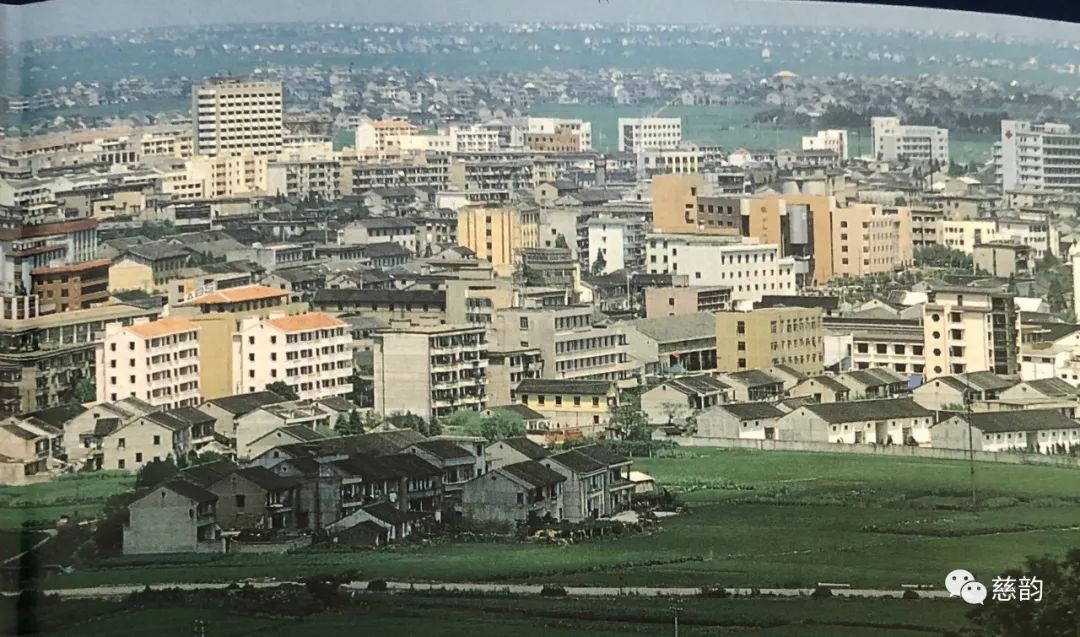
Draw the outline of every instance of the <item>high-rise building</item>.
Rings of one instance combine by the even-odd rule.
[[[300,399],[317,399],[344,396],[352,391],[350,380],[352,372],[352,339],[346,323],[325,313],[314,312],[289,316],[277,315],[262,319],[252,316],[243,320],[240,328],[233,336],[233,393],[257,392],[276,382],[282,382],[290,386]]]
[[[618,118],[618,150],[622,152],[638,152],[650,150],[672,149],[678,147],[682,140],[682,125],[681,118],[675,117],[647,117],[643,118]]]
[[[527,211],[509,208],[480,206],[469,206],[458,211],[457,237],[459,245],[471,249],[478,258],[488,261],[501,274],[512,270],[518,259],[518,251],[524,248],[535,248],[538,244],[538,234],[539,216],[537,210]]]
[[[1026,190],[1053,190],[1069,192],[1080,192],[1080,133],[1072,133],[1070,125],[1053,123],[1037,124],[1028,121],[1002,120],[1001,125],[1001,138],[994,148],[996,169],[1003,191]]]
[[[723,372],[734,372],[767,368],[783,364],[805,374],[821,373],[824,367],[824,337],[821,308],[773,307],[744,312],[716,312],[716,369]]]
[[[930,126],[902,125],[898,117],[871,117],[872,143],[875,158],[883,161],[894,162],[908,161],[928,163],[932,161],[947,167],[949,160],[949,142],[947,129]]]
[[[282,151],[284,134],[283,111],[283,91],[281,82],[258,80],[241,77],[221,77],[193,87],[192,110],[194,129],[194,153],[200,155],[230,155],[249,151],[257,155],[278,154]]]
[[[848,131],[843,129],[818,130],[815,136],[803,136],[801,146],[803,150],[826,150],[834,152],[842,161],[846,161],[849,157],[848,150]]]
[[[487,382],[487,339],[485,326],[439,325],[403,327],[374,333],[374,398],[376,413],[411,412],[425,419],[445,417],[458,410],[480,411],[486,408]]]
[[[1002,375],[1014,375],[1020,372],[1019,353],[1020,344],[1018,314],[1015,308],[1013,295],[1000,289],[961,287],[937,287],[930,290],[923,311],[925,374],[927,379],[945,375],[962,374],[966,372],[987,371]]]
[[[113,402],[130,397],[136,397],[152,405],[169,409],[196,405],[201,401],[199,386],[200,350],[197,325],[184,317],[169,317],[154,321],[138,320],[128,326],[117,323],[105,324],[104,340],[96,348],[96,385],[98,402]]]

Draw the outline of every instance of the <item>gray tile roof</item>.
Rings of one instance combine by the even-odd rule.
[[[525,437],[514,437],[491,443],[490,447],[496,445],[503,444],[532,460],[539,460],[547,457],[551,454],[547,449]]]
[[[845,392],[851,392],[850,388],[836,380],[832,377],[824,375],[819,375],[809,379],[826,388],[831,391],[840,393]]]
[[[688,314],[647,319],[638,319],[630,322],[634,329],[660,343],[716,338],[716,318],[710,313],[694,313]]]
[[[778,418],[784,415],[785,413],[770,403],[756,402],[749,402],[747,403],[735,403],[719,405],[715,408],[726,411],[734,416],[740,421],[761,419]]]
[[[261,391],[252,393],[238,394],[214,399],[207,402],[235,415],[243,415],[251,412],[263,406],[278,403],[285,402],[284,398],[270,391]]]
[[[727,377],[748,387],[756,387],[783,383],[782,379],[777,378],[760,370],[747,370],[745,371],[729,373]]]
[[[688,395],[708,395],[718,393],[730,388],[730,386],[708,374],[696,374],[692,375],[679,376],[664,383],[672,388],[682,392]]]
[[[526,379],[521,381],[515,391],[518,395],[529,394],[595,395],[607,395],[615,383],[608,381],[557,379]]]
[[[464,458],[474,458],[473,454],[468,451],[461,446],[449,440],[437,440],[427,440],[417,443],[415,446],[426,451],[439,458],[444,460],[448,460]]]
[[[180,479],[174,479],[160,486],[200,504],[217,501],[218,496],[203,488],[197,484]]]
[[[856,422],[918,417],[918,418],[931,417],[933,413],[919,405],[909,398],[850,401],[821,404],[809,404],[802,407],[830,423],[837,423]]]
[[[1057,378],[1046,378],[1028,381],[1024,384],[1032,390],[1043,395],[1048,397],[1065,398],[1076,398],[1078,393],[1077,389],[1064,380]]]
[[[501,470],[530,485],[537,488],[558,484],[567,480],[564,476],[534,460],[529,460],[503,466]]]
[[[1033,410],[1014,410],[961,414],[956,417],[965,420],[970,419],[972,426],[985,433],[1011,432],[1054,429],[1072,429],[1080,426],[1075,420],[1069,418],[1059,411],[1054,409],[1037,409]]]
[[[607,463],[601,462],[586,454],[582,453],[575,449],[551,456],[550,460],[558,463],[577,473],[588,474],[607,469]]]
[[[502,411],[509,412],[518,416],[524,421],[546,420],[547,417],[525,405],[519,404],[509,404],[507,405],[495,406],[489,407],[489,410],[496,411]]]

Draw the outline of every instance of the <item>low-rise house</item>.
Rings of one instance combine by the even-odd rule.
[[[544,442],[554,442],[557,438],[558,430],[554,428],[550,418],[541,413],[522,404],[510,404],[491,407],[484,412],[484,416],[490,416],[498,412],[506,412],[520,419],[528,435]]]
[[[650,424],[683,425],[692,420],[703,411],[716,405],[730,401],[732,392],[728,385],[708,374],[695,374],[676,377],[642,393],[640,400],[641,408]]]
[[[848,387],[851,391],[851,399],[886,398],[908,393],[907,380],[896,374],[883,368],[871,368],[863,370],[854,370],[836,376],[835,380]]]
[[[628,477],[630,462],[596,445],[588,445],[553,455],[541,461],[544,465],[566,477],[567,481],[564,487],[564,519],[575,522],[609,516],[628,507],[632,488]]]
[[[629,322],[626,332],[631,356],[642,362],[646,373],[666,373],[673,368],[690,372],[716,370],[716,320],[712,314],[707,312],[698,313],[640,319]]]
[[[961,409],[969,402],[984,402],[998,400],[1001,394],[1017,384],[1017,379],[987,371],[980,371],[935,378],[920,385],[912,391],[912,397],[927,409],[953,411]]]
[[[751,402],[747,403],[733,403],[715,406],[701,413],[698,417],[696,431],[698,437],[716,438],[776,439],[776,422],[786,414],[772,404],[764,402]]]
[[[219,525],[224,529],[293,529],[297,527],[295,513],[298,504],[299,481],[296,477],[283,476],[260,466],[241,468],[227,460],[194,465],[180,472],[179,477],[199,485],[217,496],[216,515]]]
[[[516,401],[549,418],[556,429],[568,430],[567,437],[573,432],[579,432],[581,436],[600,436],[604,433],[613,414],[618,405],[619,398],[616,384],[610,381],[553,379],[525,379],[520,382],[514,393]]]
[[[1020,382],[999,392],[997,400],[1003,403],[1013,405],[1032,405],[1040,403],[1059,403],[1072,404],[1074,408],[1080,396],[1076,387],[1059,378],[1045,378]]]
[[[850,399],[852,391],[848,386],[838,381],[833,376],[820,375],[804,379],[789,391],[789,397],[808,397],[819,403],[830,403],[844,401]]]
[[[216,517],[217,496],[206,489],[186,480],[176,478],[146,492],[128,506],[129,518],[123,529],[123,551],[124,555],[184,553],[224,553],[225,547]]]
[[[48,472],[51,447],[49,436],[38,433],[9,418],[4,424],[0,425],[0,478],[5,485],[25,484],[40,478]]]
[[[932,444],[936,448],[959,449],[993,452],[1006,451],[1021,451],[1046,454],[1066,454],[1080,444],[1080,424],[1057,409],[1031,409],[957,414],[931,427]]]
[[[474,440],[464,440],[460,442],[448,439],[428,439],[410,446],[402,452],[406,454],[412,453],[442,471],[442,483],[447,497],[452,499],[456,505],[463,484],[485,472],[483,444]]]
[[[247,445],[249,457],[257,457],[267,451],[275,448],[298,443],[309,442],[321,439],[325,437],[322,433],[302,424],[296,424],[278,428],[254,440]]]
[[[491,470],[502,466],[532,460],[539,461],[551,455],[547,449],[525,437],[514,437],[492,442],[484,450],[487,467]]]
[[[850,444],[907,444],[928,445],[930,441],[930,428],[933,423],[933,413],[919,405],[909,398],[862,400],[805,405],[785,415],[776,422],[777,439],[816,442],[828,442]]]
[[[239,418],[263,406],[285,402],[284,398],[270,391],[257,392],[232,395],[207,401],[200,406],[200,410],[215,417],[215,430],[218,434],[235,441]]]
[[[557,521],[565,518],[564,485],[567,479],[564,475],[534,460],[524,461],[502,465],[464,484],[462,491],[462,515],[468,519],[484,522],[494,522],[511,524],[541,521]]]
[[[732,399],[740,402],[765,401],[777,399],[784,395],[784,380],[760,370],[748,370],[720,375],[720,380],[732,388]]]
[[[187,458],[192,449],[193,427],[197,425],[200,433],[208,431],[213,434],[213,418],[189,407],[171,410],[151,412],[119,427],[103,438],[103,467],[107,469],[120,469],[135,470],[150,462],[171,458],[175,461]]]
[[[236,445],[237,457],[242,459],[254,457],[256,450],[252,448],[252,444],[269,433],[290,426],[304,426],[316,431],[321,430],[328,431],[333,427],[337,413],[324,407],[318,401],[288,401],[264,405],[238,418],[236,422]]]
[[[129,397],[119,401],[103,403],[75,414],[63,426],[63,444],[68,463],[76,466],[97,469],[106,468],[104,464],[104,447],[106,437],[140,417],[160,409],[136,397]]]

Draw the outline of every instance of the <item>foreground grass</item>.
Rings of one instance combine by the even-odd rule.
[[[145,628],[161,635],[191,635],[195,620],[205,621],[208,635],[231,637],[261,634],[286,635],[354,635],[359,627],[365,633],[398,636],[432,634],[472,637],[516,635],[587,635],[603,637],[632,634],[655,635],[671,631],[673,612],[670,600],[643,599],[589,600],[526,598],[471,598],[391,595],[361,595],[354,606],[297,619],[254,617],[219,610],[184,606],[130,608],[121,603],[67,602],[50,608],[39,626],[45,634],[91,637],[121,634]],[[680,635],[833,636],[844,637],[937,635],[963,626],[966,606],[955,601],[914,600],[845,600],[689,599],[679,601]]]
[[[635,465],[684,494],[690,511],[666,521],[656,533],[563,546],[533,544],[460,544],[402,545],[379,551],[304,551],[284,556],[230,555],[207,560],[205,556],[114,561],[45,582],[50,587],[236,580],[247,578],[287,579],[357,568],[365,577],[425,581],[553,582],[592,585],[811,587],[820,582],[846,583],[857,588],[896,588],[905,584],[939,585],[952,568],[965,568],[987,580],[1035,555],[1059,556],[1080,544],[1080,471],[1036,466],[978,464],[976,475],[980,509],[969,511],[969,467],[963,462],[824,454],[737,452],[691,450],[683,457],[639,461]]]
[[[108,498],[114,495],[134,488],[134,474],[128,472],[104,471],[64,475],[50,481],[37,484],[21,486],[0,486],[0,529],[19,529],[24,523],[37,522],[50,526],[62,516],[77,518],[92,518],[97,516]]]

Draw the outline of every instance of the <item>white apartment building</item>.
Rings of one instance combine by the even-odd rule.
[[[954,221],[946,220],[941,222],[941,238],[940,243],[948,247],[972,255],[975,244],[998,242],[1008,240],[998,230],[996,220],[978,220],[972,219]]]
[[[631,152],[635,153],[648,150],[672,149],[678,147],[682,140],[682,127],[681,118],[675,117],[648,117],[644,118],[618,118],[618,150],[622,152]]]
[[[180,317],[168,317],[156,321],[138,320],[126,327],[118,323],[106,324],[103,341],[97,345],[95,358],[97,402],[113,402],[130,397],[136,397],[152,405],[168,409],[197,405],[201,400],[199,385],[200,351],[197,326],[190,320]]]
[[[373,339],[375,412],[384,414],[411,412],[425,419],[445,417],[458,410],[481,411],[487,407],[487,333],[485,326],[439,325],[402,327],[375,333]]]
[[[875,157],[880,160],[890,162],[906,161],[927,162],[933,161],[946,166],[949,161],[949,149],[948,130],[936,127],[903,125],[897,117],[871,117],[872,145]]]
[[[678,274],[687,276],[690,285],[712,286],[717,285],[730,287],[732,302],[759,302],[763,295],[788,295],[797,294],[795,258],[781,256],[777,245],[741,242],[735,237],[651,233],[646,236],[646,269],[651,274]]]
[[[453,124],[441,136],[447,138],[450,152],[458,153],[481,152],[493,152],[500,148],[500,136],[498,130],[488,128],[478,125],[462,126]]]
[[[848,131],[843,129],[830,129],[826,130],[820,130],[813,136],[803,136],[801,146],[803,150],[825,150],[835,152],[842,161],[846,161],[849,157],[848,150]]]
[[[313,197],[326,201],[339,200],[341,193],[341,166],[339,160],[328,158],[326,159],[291,159],[269,163],[266,170],[266,190],[269,195],[279,195],[304,198]]]
[[[284,138],[282,82],[253,80],[249,78],[229,77],[214,79],[205,84],[193,86],[194,153],[198,155],[226,155],[246,151],[259,155],[280,153]]]
[[[325,313],[312,312],[303,314],[272,316],[268,318],[248,317],[242,320],[232,340],[233,372],[233,393],[238,394],[262,391],[270,384],[281,381],[290,386],[300,399],[318,399],[343,396],[353,391],[350,379],[352,372],[352,339],[346,323]]]
[[[700,172],[704,162],[704,152],[694,144],[682,144],[677,148],[658,149],[641,151],[637,155],[637,172],[639,176],[655,174],[695,174]]]
[[[173,195],[174,199],[182,201],[224,198],[265,194],[267,190],[268,157],[248,151],[227,155],[202,155],[194,156],[174,165],[159,166],[162,193]]]
[[[540,349],[543,365],[543,378],[553,379],[608,380],[633,385],[644,369],[644,364],[631,358],[625,327],[617,326],[594,326],[591,305],[574,305],[536,308],[513,308],[496,312],[493,323],[500,348],[523,347]]]
[[[356,129],[355,136],[355,148],[359,156],[399,152],[403,139],[418,135],[420,129],[406,120],[395,119],[387,120],[367,120],[360,122]]]
[[[644,245],[646,225],[644,218],[607,217],[592,217],[586,223],[590,255],[588,264],[590,274],[592,266],[602,253],[604,266],[601,274],[607,274],[620,270],[640,270],[644,260]]]
[[[577,136],[579,144],[579,151],[584,152],[592,149],[592,129],[591,122],[576,118],[534,117],[526,117],[526,133],[533,134],[555,135],[559,130],[566,130]]]
[[[1054,190],[1068,192],[1080,192],[1080,133],[1072,133],[1070,125],[1053,123],[1037,124],[1028,121],[1002,120],[1001,125],[1001,138],[994,148],[996,171],[1003,191],[1028,190]]]

